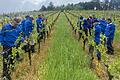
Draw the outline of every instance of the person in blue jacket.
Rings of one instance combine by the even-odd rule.
[[[46,19],[47,19],[44,15],[43,13],[42,15],[42,19],[43,17],[42,24],[42,32],[44,40],[45,43],[46,33]]]
[[[89,25],[87,19],[84,18],[83,21],[83,31],[84,31],[86,36],[88,36],[88,27]]]
[[[100,23],[101,29],[103,36],[105,34],[105,30],[107,26],[107,22],[104,17],[100,20]]]
[[[18,25],[19,23],[19,19],[15,18],[12,22],[10,25],[10,23],[3,26],[2,30],[0,32],[0,40],[1,44],[3,47],[3,52],[5,52],[1,55],[3,55],[3,73],[2,77],[5,77],[9,79],[10,80],[11,80],[11,78],[9,73],[9,69],[8,65],[9,67],[11,63],[13,66],[14,62],[13,64],[13,59],[11,58],[12,56],[12,49],[15,45],[15,42],[19,36],[20,32],[21,34],[21,29]],[[10,58],[8,57],[11,56]],[[9,64],[7,63],[10,62]]]
[[[26,40],[28,43],[28,39],[31,38],[30,43],[32,53],[36,52],[35,51],[35,42],[33,36],[33,31],[34,27],[33,20],[34,20],[33,16],[29,16],[29,15],[24,18],[26,18],[24,22],[24,28],[25,28],[24,32],[25,30],[24,35]],[[27,47],[26,46],[24,50],[26,51]],[[28,44],[24,45],[27,46],[27,45]]]
[[[100,39],[101,29],[101,25],[100,27],[98,20],[95,24],[94,30],[94,34],[95,38],[94,36],[94,41],[96,44],[97,45],[101,44],[100,43]],[[97,57],[100,62],[101,59],[101,54],[99,50],[97,50]]]
[[[23,20],[21,22],[22,33],[25,38],[25,19],[23,17]]]
[[[37,27],[37,32],[40,33],[42,29],[42,24],[43,20],[42,15],[38,15],[38,18],[36,19]]]
[[[24,29],[25,32],[24,33],[26,37],[30,37],[30,35],[32,32],[34,28],[34,26],[32,22],[32,18],[30,16],[26,16],[26,21],[25,19],[24,25],[25,31]]]
[[[39,39],[43,39],[43,34],[44,36],[42,29],[43,31],[43,24],[44,20],[42,14],[38,15],[38,18],[36,19],[37,29],[38,37],[38,41],[39,43]]]
[[[82,36],[83,40],[83,50],[85,50],[86,43],[88,40],[88,22],[86,18],[84,18],[83,21],[83,26],[82,24],[83,28],[83,33],[84,33],[86,34]]]
[[[114,50],[112,44],[114,39],[115,29],[115,25],[113,24],[111,19],[109,17],[108,22],[108,24],[106,28],[105,34],[107,38],[107,53],[110,54],[114,54]]]

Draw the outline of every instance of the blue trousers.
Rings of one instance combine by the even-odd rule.
[[[114,53],[114,49],[112,45],[113,41],[113,39],[107,39],[107,53],[109,54],[113,54]]]

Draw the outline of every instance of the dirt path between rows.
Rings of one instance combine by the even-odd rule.
[[[41,46],[40,53],[35,52],[37,53],[33,53],[32,58],[32,66],[29,66],[28,56],[25,57],[23,61],[19,64],[18,64],[16,69],[15,70],[12,75],[12,79],[15,80],[42,80],[37,78],[43,77],[41,76],[43,75],[39,76],[38,75],[38,70],[40,66],[39,66],[44,60],[44,59],[47,55],[48,50],[50,45],[51,45],[52,37],[53,34],[55,30],[54,28],[52,31],[45,43],[43,42],[42,41]]]

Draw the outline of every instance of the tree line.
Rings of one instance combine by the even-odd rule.
[[[54,6],[54,5],[51,1],[47,7],[44,5],[43,4],[41,8],[40,11],[44,11],[57,10],[62,10],[60,9],[65,10],[120,10],[120,0],[101,0],[103,1],[99,0],[92,0],[88,2],[82,2],[75,4],[72,3],[70,4],[58,6]]]

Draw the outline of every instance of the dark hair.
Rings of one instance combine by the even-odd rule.
[[[37,15],[40,16],[41,16],[41,14]]]
[[[26,16],[24,17],[26,18],[31,17],[28,15]]]
[[[81,21],[83,18],[83,16],[80,16]]]
[[[20,21],[20,20],[16,18],[14,18],[14,22],[15,20],[18,24]]]
[[[92,16],[89,16],[90,19],[92,19]]]
[[[108,21],[112,22],[112,19],[110,18],[108,18]]]

